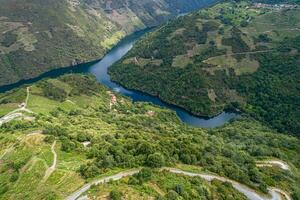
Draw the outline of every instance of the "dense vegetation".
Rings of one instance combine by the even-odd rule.
[[[101,56],[127,34],[140,29],[157,25],[182,12],[187,12],[214,2],[214,0],[199,0],[173,1],[161,0],[157,1],[149,0],[120,0],[116,1],[102,0],[88,0],[83,1],[75,0],[31,0],[21,1],[1,0],[0,15],[0,86],[17,82],[19,80],[32,78],[52,69],[76,64],[101,58]]]
[[[118,200],[124,199],[189,200],[199,199],[212,200],[232,199],[245,200],[245,196],[234,188],[230,182],[214,180],[209,182],[199,177],[191,177],[170,173],[161,167],[173,167],[191,172],[210,174],[230,179],[245,185],[262,194],[268,192],[268,188],[275,187],[287,192],[295,200],[300,200],[300,138],[279,132],[299,134],[300,126],[300,34],[300,11],[291,9],[258,8],[248,2],[224,2],[207,9],[183,16],[158,28],[139,41],[128,55],[111,69],[112,78],[130,88],[138,89],[158,96],[165,101],[181,106],[195,114],[209,116],[217,114],[225,109],[238,110],[247,114],[220,127],[212,129],[195,128],[182,124],[174,112],[148,103],[136,102],[113,92],[101,85],[91,76],[70,74],[54,79],[47,79],[0,94],[0,199],[63,199],[88,182],[120,172],[141,169],[138,173],[120,180],[92,187],[84,194],[91,198]],[[143,27],[155,25],[181,12],[185,12],[212,1],[178,0],[133,0],[45,1],[36,0],[23,2],[0,0],[0,71],[0,84],[35,76],[53,67],[72,64],[101,55],[127,33]],[[284,169],[276,165],[263,165],[264,161],[283,161],[289,168]],[[7,121],[7,115],[15,119]],[[299,0],[287,0],[286,2],[296,2]]]
[[[242,0],[240,3],[223,3],[177,19],[161,27],[146,36],[136,44],[126,57],[110,68],[110,73],[113,80],[120,83],[126,87],[143,91],[159,97],[165,101],[182,107],[196,115],[207,116],[213,116],[227,109],[242,110],[259,120],[280,131],[299,135],[300,125],[300,101],[299,78],[300,73],[299,56],[299,46],[300,38],[298,29],[300,25],[300,12],[296,9],[286,9],[258,8]]]
[[[205,171],[227,177],[245,184],[257,190],[265,192],[268,186],[274,186],[292,193],[295,200],[300,199],[299,187],[300,183],[299,174],[300,142],[298,138],[280,134],[256,121],[248,118],[242,118],[217,129],[204,129],[187,127],[179,121],[175,113],[146,103],[132,103],[129,99],[116,95],[117,103],[110,109],[110,103],[113,93],[97,83],[93,77],[77,75],[68,75],[55,79],[44,80],[30,86],[30,91],[27,108],[35,113],[24,113],[35,118],[26,117],[6,123],[0,127],[1,160],[0,165],[0,199],[62,199],[88,181],[96,177],[108,175],[126,169],[140,167],[158,168],[162,166],[174,166],[189,170]],[[138,175],[121,184],[115,191],[106,188],[112,198],[122,197],[122,187],[132,190],[137,190],[154,197],[160,197],[170,199],[180,196],[185,199],[193,199],[202,197],[208,199],[221,199],[230,196],[235,199],[245,199],[242,195],[236,192],[230,184],[215,181],[211,185],[200,179],[185,178],[177,175],[146,170],[145,174],[154,173],[151,177]],[[26,88],[21,88],[0,95],[0,108],[8,112],[26,99]],[[287,162],[291,167],[291,171],[286,171],[279,168],[257,167],[255,161],[268,158],[272,159],[276,158]],[[45,178],[45,172],[53,161],[51,145],[56,140],[55,150],[58,155],[57,167],[50,177]],[[153,191],[149,193],[145,189],[150,182],[155,182],[163,193]],[[86,148],[83,142],[89,142]]]
[[[234,190],[230,183],[222,183],[222,182],[215,180],[210,184],[197,177],[191,178],[176,175],[165,172],[152,171],[145,167],[140,173],[128,179],[117,182],[108,183],[108,184],[100,186],[94,186],[88,193],[89,196],[110,196],[111,199],[115,200],[119,200],[123,198],[132,199],[147,199],[154,198],[158,200],[175,200],[180,199],[193,200],[197,199],[210,200],[229,199],[242,200],[246,200],[247,198]]]
[[[253,74],[253,76],[247,76],[235,83],[237,84],[236,89],[242,94],[249,97],[248,100],[248,104],[243,110],[258,119],[268,124],[282,132],[291,132],[299,136],[300,124],[300,87],[299,89],[300,81],[299,79],[300,75],[300,55],[289,55],[278,53],[271,53],[260,56],[261,68],[258,73]]]

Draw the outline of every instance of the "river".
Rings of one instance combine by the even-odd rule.
[[[131,98],[135,102],[139,101],[148,102],[161,106],[161,107],[170,109],[176,112],[181,121],[189,126],[207,128],[212,128],[220,126],[232,119],[239,117],[239,115],[235,113],[224,112],[216,116],[211,118],[207,118],[196,116],[179,107],[163,102],[158,98],[138,91],[126,89],[120,85],[116,83],[111,81],[110,77],[108,74],[108,68],[113,64],[119,60],[132,48],[135,41],[143,36],[143,35],[150,30],[144,30],[132,34],[122,40],[104,56],[101,60],[76,66],[57,69],[47,72],[35,78],[18,82],[14,84],[0,87],[0,92],[5,92],[13,89],[23,85],[35,82],[44,78],[53,78],[69,73],[91,73],[96,77],[98,82],[119,93],[126,96]]]

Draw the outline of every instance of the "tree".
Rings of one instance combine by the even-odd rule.
[[[295,200],[300,200],[300,189],[296,187],[293,188],[292,198]]]
[[[113,156],[109,155],[105,155],[105,157],[104,155],[102,159],[99,163],[98,166],[104,168],[110,168],[114,166],[115,166],[116,163]]]
[[[267,193],[268,193],[267,185],[264,183],[260,183],[259,188],[262,192]]]
[[[146,162],[147,166],[151,167],[156,168],[162,167],[165,163],[165,160],[163,155],[159,153],[153,153],[155,154],[150,154],[148,157]]]
[[[81,142],[85,142],[90,140],[90,136],[88,134],[84,133],[79,133],[77,136],[77,141]]]
[[[44,139],[45,142],[48,143],[53,143],[55,139],[56,138],[52,135],[47,135]]]
[[[62,151],[69,152],[70,152],[76,148],[76,144],[67,138],[63,138],[62,140],[61,138],[62,145],[61,147]]]
[[[176,185],[174,189],[178,194],[182,196],[184,192],[184,189],[182,185]]]
[[[139,173],[135,175],[135,176],[140,182],[141,183],[151,180],[152,176],[152,172],[150,168],[143,168]]]
[[[97,176],[100,172],[99,168],[96,165],[92,164],[88,164],[86,165],[81,165],[79,171],[82,176],[86,178],[91,178]]]

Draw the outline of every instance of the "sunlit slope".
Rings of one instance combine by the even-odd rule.
[[[239,3],[222,3],[215,6],[180,18],[159,28],[139,41],[124,59],[109,69],[113,80],[118,82],[129,88],[141,90],[156,96],[167,102],[180,106],[197,115],[206,116],[213,116],[225,110],[241,110],[265,122],[283,132],[299,133],[299,111],[300,107],[297,103],[300,99],[299,82],[300,68],[299,70],[300,15],[299,8],[280,9],[276,8],[260,8],[246,2]]]
[[[119,1],[97,0],[28,0],[24,1],[10,0],[0,0],[0,15],[0,86],[17,82],[22,79],[26,79],[35,77],[46,71],[56,68],[68,66],[101,58],[105,53],[110,48],[126,35],[134,31],[157,25],[183,12],[186,12],[204,6],[215,0],[191,0],[178,4],[172,1],[134,0]]]

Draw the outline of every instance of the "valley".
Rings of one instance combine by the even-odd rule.
[[[136,43],[131,51],[121,60],[109,69],[112,79],[127,88],[139,90],[158,97],[164,101],[181,107],[198,116],[212,117],[226,110],[236,110],[244,112],[278,130],[278,131],[298,134],[299,126],[299,108],[298,104],[300,96],[299,87],[299,50],[298,45],[300,36],[299,21],[299,9],[281,9],[277,10],[258,8],[247,2],[242,2],[238,4],[227,2],[187,15],[165,25],[150,33]]]
[[[300,115],[300,81],[300,9],[298,0],[229,1],[199,0],[43,0],[0,0],[0,196],[0,200],[24,199],[29,200],[201,200],[300,200]]]
[[[86,62],[99,59],[121,39],[132,32],[161,24],[181,13],[187,12],[214,3],[214,0],[188,0],[183,3],[179,1],[157,0],[159,1],[145,0],[128,0],[124,1],[96,0],[32,0],[34,1],[1,0],[0,15],[0,86],[16,83],[21,80],[33,78],[53,69],[75,65]]]

